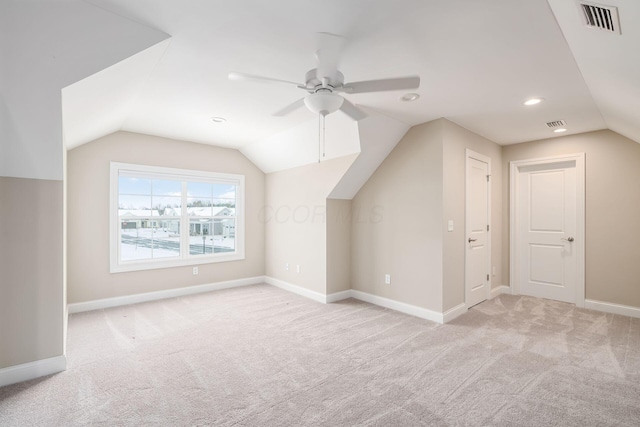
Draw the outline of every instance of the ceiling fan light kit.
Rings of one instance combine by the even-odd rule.
[[[323,92],[320,91],[309,95],[304,98],[304,103],[311,112],[325,116],[334,112],[341,108],[345,99],[341,96],[329,91]]]

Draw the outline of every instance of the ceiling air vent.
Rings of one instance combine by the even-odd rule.
[[[566,122],[563,120],[557,120],[555,121],[551,121],[546,123],[546,126],[549,128],[558,128],[566,126]]]
[[[582,11],[585,24],[590,28],[600,29],[608,32],[620,34],[620,28],[617,7],[601,5],[594,3],[579,1],[578,3]]]

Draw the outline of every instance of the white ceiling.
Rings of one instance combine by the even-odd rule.
[[[544,125],[548,121],[565,119],[569,134],[608,128],[640,142],[640,27],[632,22],[640,17],[640,4],[635,0],[602,0],[619,7],[623,35],[611,35],[584,27],[575,0],[428,0],[292,0],[262,1],[88,0],[91,4],[170,35],[170,42],[157,46],[143,58],[135,56],[79,83],[83,87],[65,89],[65,135],[68,148],[101,136],[86,129],[101,129],[106,133],[119,129],[240,149],[262,160],[261,169],[271,171],[287,167],[277,159],[288,154],[297,137],[317,140],[316,118],[304,108],[286,117],[275,117],[271,114],[304,95],[293,86],[229,81],[226,74],[235,71],[303,82],[305,72],[314,67],[318,32],[331,32],[346,37],[339,67],[348,82],[417,74],[421,76],[420,99],[412,103],[400,102],[401,92],[345,95],[350,101],[411,126],[443,117],[502,145],[557,136]],[[355,134],[344,117],[327,119],[327,126],[338,121],[348,136]],[[524,100],[537,95],[546,101],[534,107],[522,106]],[[224,116],[228,122],[218,125],[209,119],[213,116]],[[278,135],[296,135],[285,143]],[[339,148],[333,153],[349,154]]]

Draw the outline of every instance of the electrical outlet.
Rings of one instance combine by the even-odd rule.
[[[199,268],[197,267],[193,267],[193,275],[198,275],[199,273]]]
[[[289,271],[289,263],[285,263],[284,267],[285,269],[285,271]]]
[[[385,284],[391,284],[391,278],[390,274],[385,274]]]
[[[299,273],[300,273],[300,265],[298,265],[300,264],[296,265],[296,272]]]
[[[454,231],[454,225],[453,220],[448,220],[448,232],[450,232]]]
[[[492,268],[492,276],[494,276],[495,278],[496,274],[496,268],[494,265]]]

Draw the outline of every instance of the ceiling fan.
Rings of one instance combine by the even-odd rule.
[[[338,93],[354,94],[387,91],[414,89],[418,88],[420,84],[420,76],[413,76],[354,82],[345,83],[343,74],[338,69],[338,56],[343,37],[329,33],[318,33],[321,37],[321,47],[316,53],[318,67],[307,71],[304,84],[274,78],[236,72],[229,73],[228,78],[232,80],[289,84],[305,91],[308,94],[276,112],[274,116],[284,116],[304,106],[314,113],[324,116],[340,110],[353,120],[357,121],[366,117],[365,113]]]

